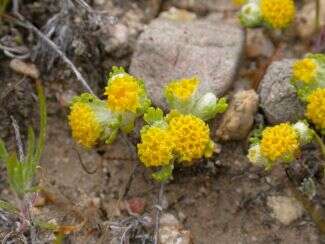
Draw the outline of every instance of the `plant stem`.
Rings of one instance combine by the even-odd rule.
[[[161,183],[160,185],[160,189],[158,197],[157,212],[156,211],[155,222],[154,239],[154,244],[158,244],[159,240],[158,241],[159,235],[159,229],[160,215],[162,211],[162,204],[164,191],[164,187],[165,183]]]
[[[314,131],[314,134],[315,140],[318,144],[320,146],[321,152],[324,158],[325,158],[325,145],[321,137]]]

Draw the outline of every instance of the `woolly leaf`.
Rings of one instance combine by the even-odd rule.
[[[144,115],[144,119],[147,124],[152,125],[156,122],[163,120],[163,111],[159,108],[150,107]]]
[[[154,173],[151,175],[154,180],[158,182],[165,182],[169,180],[172,176],[173,168],[174,170],[174,166],[173,164],[169,164],[171,165],[164,166],[158,171]]]

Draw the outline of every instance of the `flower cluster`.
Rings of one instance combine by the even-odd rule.
[[[69,116],[69,124],[72,129],[72,136],[75,140],[77,142],[87,148],[90,148],[95,145],[100,136],[102,130],[101,126],[96,117],[95,113],[92,109],[90,105],[80,102],[75,102],[71,107],[71,112]]]
[[[184,165],[191,165],[197,160],[203,157],[211,157],[214,150],[214,143],[210,138],[210,133],[209,126],[204,122],[214,117],[218,113],[222,113],[227,109],[228,105],[225,98],[218,99],[213,93],[200,94],[199,91],[200,80],[196,77],[183,79],[175,80],[166,85],[164,92],[165,97],[171,111],[166,117],[161,110],[150,107],[144,115],[144,119],[147,124],[141,131],[141,142],[138,146],[138,152],[140,160],[146,167],[155,166],[159,166],[160,170],[152,174],[153,178],[158,181],[166,181],[171,177],[174,163],[180,163]]]
[[[138,146],[138,154],[141,161],[146,167],[159,166],[164,166],[170,164],[173,157],[174,144],[172,138],[170,131],[166,128],[162,128],[153,126],[154,127],[147,128],[145,127],[141,132],[141,142]]]
[[[264,166],[267,170],[277,163],[291,163],[295,157],[297,153],[299,153],[301,145],[308,143],[313,139],[313,131],[307,126],[309,125],[305,122],[300,121],[292,125],[288,123],[284,123],[270,127],[265,128],[262,132],[259,139],[252,144],[249,150],[248,155],[249,160],[254,164]]]
[[[293,0],[248,0],[242,7],[239,14],[239,18],[241,23],[244,27],[258,27],[264,24],[274,29],[283,29],[289,26],[292,22],[295,16],[295,5]]]
[[[109,78],[107,86],[106,86],[104,95],[108,96],[107,97],[107,105],[113,112],[122,113],[126,112],[137,113],[144,110],[150,106],[150,101],[147,97],[147,95],[143,81],[140,80],[133,76],[132,76],[125,72],[123,68],[113,67],[113,72],[111,72]]]
[[[106,101],[101,100],[92,94],[86,93],[83,94],[74,98],[70,107],[69,124],[72,131],[72,135],[76,142],[89,149],[101,141],[108,143],[112,143],[115,139],[120,129],[128,134],[134,127],[134,122],[137,117],[142,115],[150,105],[150,101],[147,97],[147,94],[143,82],[125,72],[123,68],[113,67],[113,71],[110,73],[107,88],[106,86],[104,94],[108,97]]]
[[[199,90],[200,80],[195,77],[171,81],[164,89],[164,93],[171,112],[166,117],[161,109],[152,107],[143,82],[135,77],[125,72],[123,68],[113,67],[113,71],[109,74],[108,81],[104,94],[108,99],[101,100],[88,92],[74,98],[70,108],[69,122],[74,140],[86,148],[91,148],[100,142],[113,143],[119,131],[130,132],[134,127],[135,118],[142,116],[146,124],[140,131],[141,140],[137,147],[138,157],[145,167],[154,167],[159,169],[151,176],[158,181],[167,181],[172,175],[173,168],[175,163],[190,165],[202,157],[211,157],[213,153],[215,144],[210,138],[210,127],[204,122],[214,117],[218,113],[223,113],[229,105],[224,97],[219,99],[211,92],[200,94]]]
[[[292,71],[292,84],[296,87],[298,96],[304,101],[306,101],[311,92],[318,88],[318,87],[325,88],[325,54],[308,54],[302,59],[298,60],[293,64]]]
[[[194,161],[203,157],[211,157],[213,152],[214,144],[210,137],[210,131],[208,126],[202,119],[190,114],[184,115],[174,110],[165,117],[160,109],[149,108],[147,112],[144,116],[144,120],[149,124],[141,129],[141,141],[138,145],[138,154],[141,162],[147,167],[162,167],[162,169],[154,174],[155,179],[165,180],[171,177],[172,170],[166,170],[166,168],[170,169],[173,164],[178,162],[184,165],[191,165]],[[166,174],[166,172],[170,172],[170,174]]]
[[[211,156],[212,152],[209,148],[211,142],[209,133],[210,131],[208,125],[204,123],[204,121],[197,117],[193,115],[183,115],[179,115],[171,116],[168,122],[172,139],[175,145],[175,152],[178,156],[181,162],[185,162],[190,165],[193,161],[193,160],[198,159],[204,156],[209,157]]]

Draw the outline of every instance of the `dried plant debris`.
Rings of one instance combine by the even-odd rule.
[[[106,12],[101,12],[93,10],[84,0],[60,0],[60,11],[52,16],[41,29],[45,36],[54,42],[62,52],[67,54],[69,56],[74,56],[74,54],[85,54],[82,50],[84,45],[83,41],[89,39],[89,34],[98,29],[100,25],[114,24],[117,20],[113,17],[109,16]],[[39,59],[39,62],[46,63],[46,70],[50,70],[53,66],[54,62],[59,58],[59,54],[49,47],[47,43],[40,39],[37,44],[33,49],[32,59]],[[71,47],[75,47],[72,51]]]

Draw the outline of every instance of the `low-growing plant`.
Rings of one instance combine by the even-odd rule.
[[[37,85],[39,107],[40,121],[39,135],[36,140],[34,129],[30,127],[28,129],[28,134],[26,146],[26,150],[23,152],[23,147],[18,130],[20,129],[14,123],[17,140],[18,153],[16,152],[8,152],[4,142],[0,138],[0,160],[5,162],[6,166],[8,179],[11,188],[18,198],[21,205],[17,206],[11,203],[1,200],[0,203],[0,208],[12,214],[18,215],[22,223],[17,232],[22,234],[30,227],[34,225],[34,221],[30,213],[30,209],[35,202],[37,194],[37,186],[34,181],[34,179],[44,147],[45,143],[47,119],[46,116],[46,106],[44,93],[41,85]]]
[[[225,112],[228,106],[226,98],[218,98],[212,93],[201,94],[199,90],[200,80],[196,77],[171,81],[164,89],[164,93],[170,112],[166,117],[161,109],[152,107],[145,88],[144,82],[125,72],[123,68],[113,67],[113,71],[110,73],[104,95],[108,97],[105,102],[90,94],[83,94],[73,99],[70,109],[69,122],[72,131],[72,135],[76,142],[89,149],[100,142],[112,143],[120,131],[127,133],[133,131],[135,119],[142,115],[146,124],[141,130],[141,142],[137,145],[139,160],[147,167],[153,167],[157,170],[152,175],[153,179],[160,182],[164,182],[171,178],[174,164],[190,165],[202,157],[211,157],[214,150],[214,143],[211,139],[209,126],[205,121],[213,118],[219,113]]]
[[[55,243],[61,243],[61,240],[65,234],[80,230],[79,226],[62,226],[58,224],[41,220],[32,214],[32,209],[36,201],[40,189],[35,181],[35,177],[44,148],[46,139],[47,118],[46,107],[46,101],[43,88],[40,84],[37,84],[37,88],[40,120],[39,125],[39,134],[37,138],[32,127],[28,127],[28,133],[26,145],[26,150],[23,149],[18,126],[14,120],[13,121],[17,142],[18,152],[8,152],[4,141],[0,138],[0,161],[4,161],[6,168],[7,176],[11,189],[16,196],[18,205],[4,200],[0,200],[0,209],[20,219],[17,228],[7,234],[1,242],[6,244],[8,239],[17,238],[25,240],[24,233],[30,229],[31,237],[34,244],[37,238],[35,235],[35,230],[40,229],[52,232],[55,234],[56,238]]]

